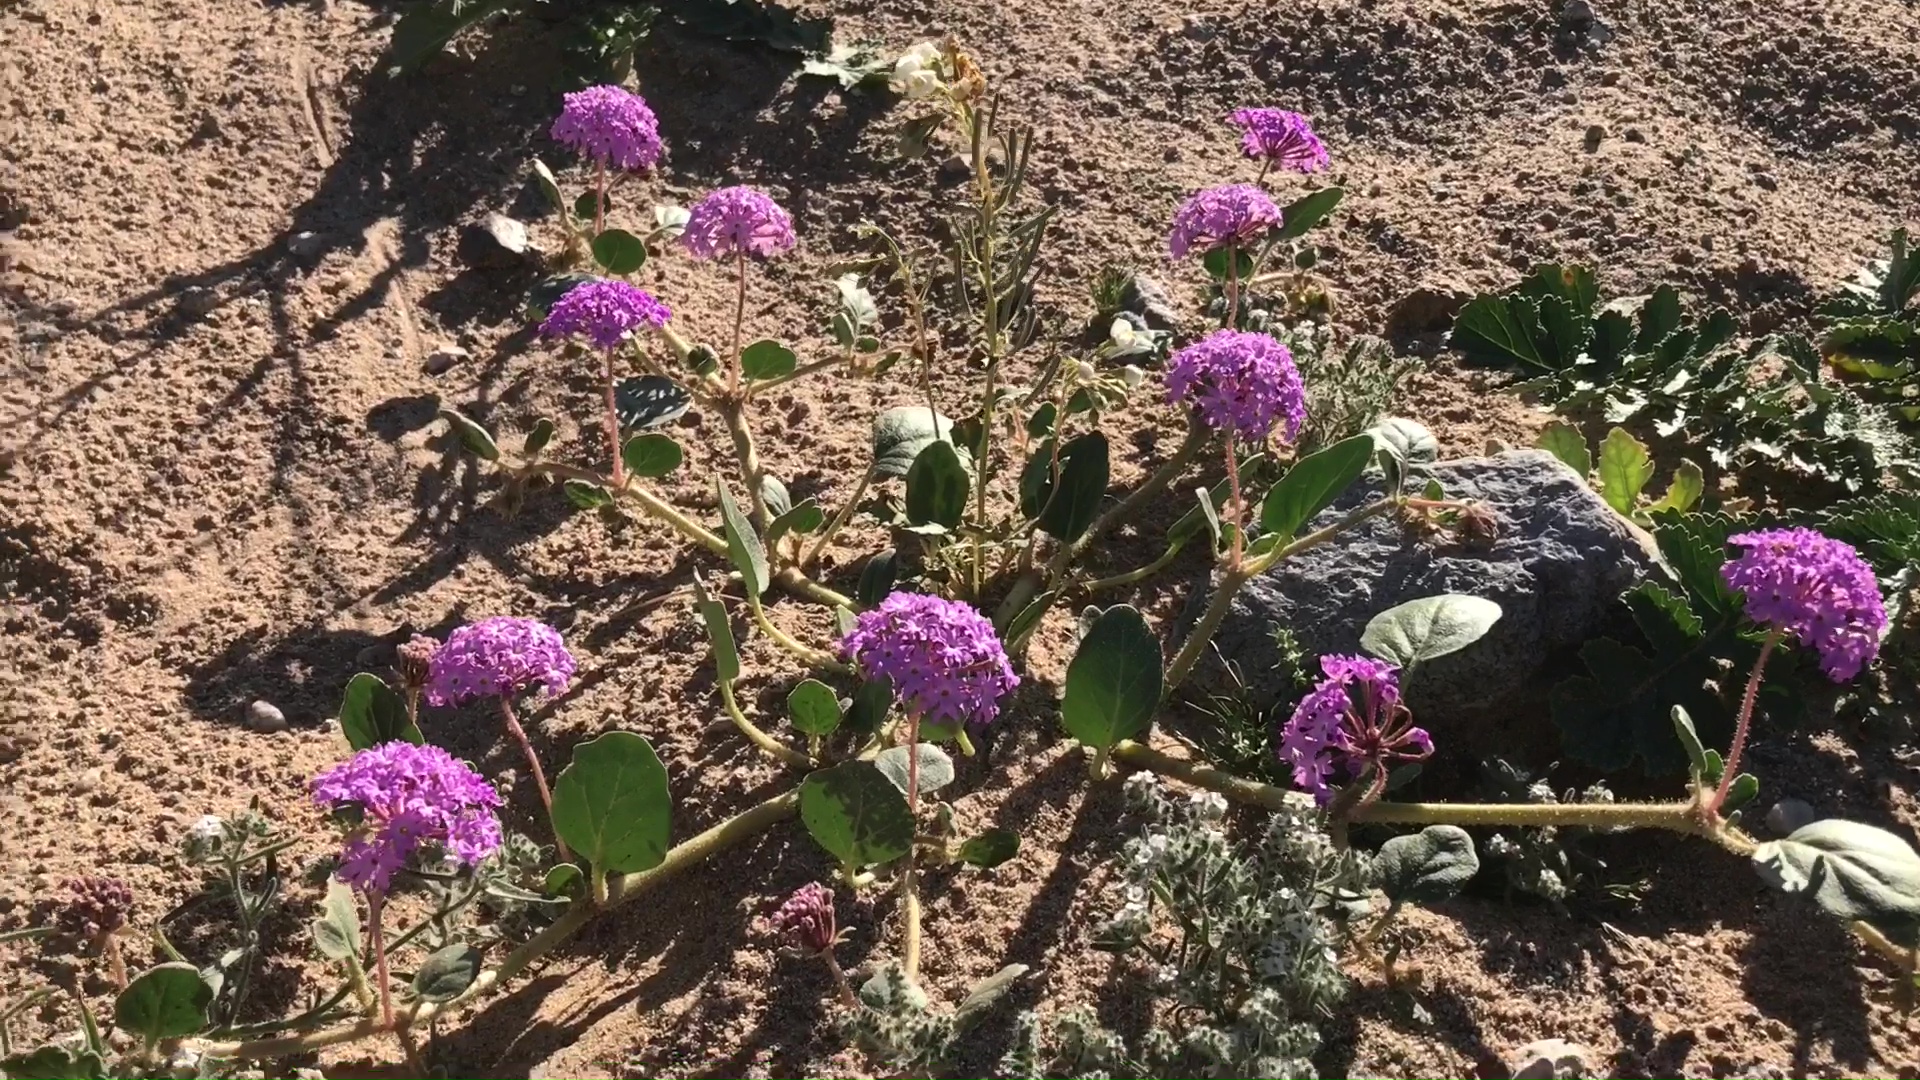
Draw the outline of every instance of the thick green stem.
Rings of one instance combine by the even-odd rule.
[[[854,492],[822,530],[811,547],[801,559],[796,569],[802,572],[818,559],[831,539],[849,520],[861,497],[865,494],[875,475],[875,470],[870,467],[863,475]]]
[[[747,487],[750,499],[750,521],[761,537],[767,535],[770,518],[763,492],[764,475],[746,418],[744,401],[734,401],[721,404],[719,411],[729,431],[741,468],[743,481]],[[778,553],[770,550],[769,557],[777,560]]]
[[[1531,803],[1463,804],[1378,801],[1355,808],[1350,819],[1356,823],[1520,827],[1657,828],[1692,834],[1705,833],[1693,801],[1650,803]]]
[[[544,930],[506,956],[498,966],[483,971],[460,997],[443,1004],[427,1003],[407,1015],[402,1023],[412,1027],[490,992],[569,939],[603,910],[615,908],[641,895],[681,871],[798,813],[799,794],[792,790],[760,804],[670,849],[660,864],[649,870],[617,876],[609,881],[607,904],[602,907],[575,904]],[[395,1025],[370,1017],[350,1024],[292,1036],[240,1042],[201,1043],[193,1047],[204,1055],[219,1058],[257,1060],[281,1058],[367,1038],[394,1030]]]
[[[815,762],[804,753],[786,745],[771,737],[744,715],[737,702],[730,679],[720,679],[719,686],[724,708],[736,727],[757,747],[783,763],[802,769],[811,768]]]
[[[1134,570],[1087,582],[1078,587],[1088,593],[1136,584],[1152,577],[1173,563],[1184,548],[1184,542],[1173,543],[1155,560]]]
[[[917,800],[919,787],[918,744],[920,717],[917,712],[910,712],[907,719],[907,755],[908,769],[907,798],[909,806],[909,819],[913,824],[916,839],[910,845],[906,857],[902,883],[903,893],[902,908],[904,924],[902,952],[903,969],[909,981],[917,979],[921,949],[921,910],[917,887],[917,871],[918,831]]]
[[[752,393],[758,395],[781,385],[804,377],[815,372],[824,370],[843,364],[848,360],[846,356],[837,356],[797,366],[794,370],[786,374],[754,383],[751,389]]]

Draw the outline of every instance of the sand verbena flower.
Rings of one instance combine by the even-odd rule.
[[[736,186],[716,190],[705,197],[690,210],[682,240],[691,254],[702,259],[742,256],[768,258],[792,248],[796,241],[791,219],[768,195],[752,187]]]
[[[553,304],[539,329],[545,337],[584,336],[594,347],[604,350],[614,350],[635,333],[663,327],[672,316],[668,306],[644,290],[621,281],[605,279],[591,279],[576,285]]]
[[[548,694],[564,692],[575,674],[576,664],[558,632],[536,619],[497,615],[457,628],[431,657],[426,688],[427,701],[434,706],[458,705],[484,697],[508,697],[537,684]]]
[[[803,952],[816,954],[828,951],[835,942],[837,932],[833,893],[819,882],[810,882],[792,893],[769,918],[769,925],[784,946]]]
[[[1186,258],[1190,252],[1204,252],[1224,247],[1243,248],[1282,222],[1282,211],[1261,188],[1250,184],[1234,184],[1205,189],[1191,196],[1174,215],[1168,248],[1174,259]]]
[[[1741,552],[1720,569],[1727,586],[1744,594],[1746,613],[1755,621],[1792,637],[1818,654],[1823,673],[1835,683],[1853,680],[1874,658],[1889,623],[1875,575],[1853,547],[1804,527],[1745,532],[1731,536],[1727,542]]]
[[[64,899],[55,919],[62,930],[89,941],[97,940],[124,927],[132,914],[133,895],[127,883],[120,879],[104,876],[77,876],[63,881]]]
[[[1329,162],[1328,152],[1304,115],[1277,108],[1244,108],[1232,112],[1230,120],[1242,129],[1242,151],[1247,158],[1266,161],[1272,166],[1302,173],[1310,173],[1325,168]]]
[[[1394,760],[1421,760],[1431,755],[1434,746],[1427,732],[1412,725],[1410,712],[1401,704],[1397,667],[1368,657],[1330,655],[1322,658],[1323,679],[1301,701],[1281,731],[1280,759],[1291,768],[1296,785],[1324,804],[1331,801],[1337,773],[1343,766],[1349,780],[1361,776],[1370,766],[1380,769],[1376,787],[1384,782],[1384,772]]]
[[[656,164],[663,150],[656,116],[641,96],[616,86],[599,85],[564,95],[562,112],[549,131],[554,139],[602,165],[629,171],[645,169]]]
[[[436,844],[459,863],[475,865],[500,847],[503,834],[494,810],[501,805],[500,796],[484,778],[439,747],[395,741],[368,748],[315,778],[310,786],[315,802],[328,809],[356,806],[363,816],[343,848],[336,876],[343,882],[365,892],[385,894],[393,877],[423,845]]]
[[[932,722],[962,723],[979,727],[997,718],[1000,699],[1020,683],[991,623],[968,604],[930,595],[895,592],[872,609],[859,615],[854,629],[841,641],[841,649],[867,678],[890,678],[897,699],[908,712]]]
[[[1296,438],[1305,418],[1304,387],[1289,349],[1267,334],[1221,329],[1176,352],[1170,360],[1166,377],[1169,400],[1193,406],[1209,426],[1255,442],[1264,441],[1279,423],[1288,442]]]

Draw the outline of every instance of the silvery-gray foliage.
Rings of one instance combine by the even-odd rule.
[[[1119,877],[1120,907],[1094,931],[1097,945],[1134,957],[1144,970],[1146,984],[1172,1008],[1155,1009],[1160,1022],[1132,1042],[1101,1026],[1087,1010],[1025,1015],[1001,1071],[1008,1076],[1072,1076],[1302,1077],[1314,1075],[1311,1057],[1319,1045],[1318,1021],[1346,990],[1337,959],[1338,930],[1328,916],[1342,893],[1363,892],[1366,867],[1358,853],[1336,851],[1313,810],[1303,807],[1275,810],[1258,840],[1237,843],[1226,835],[1224,798],[1211,792],[1172,796],[1151,774],[1136,774],[1127,781],[1128,803],[1147,820],[1141,835],[1126,845]],[[1176,936],[1155,935],[1156,926],[1180,927]]]

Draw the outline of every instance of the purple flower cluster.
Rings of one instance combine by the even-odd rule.
[[[1278,421],[1284,421],[1284,438],[1290,442],[1297,436],[1306,414],[1303,384],[1288,347],[1267,334],[1221,329],[1176,352],[1170,359],[1166,376],[1169,400],[1190,403],[1210,426],[1223,431],[1231,430],[1249,441],[1265,441]]]
[[[1396,667],[1369,657],[1328,655],[1322,658],[1323,680],[1303,698],[1282,730],[1279,757],[1291,767],[1296,786],[1312,793],[1323,806],[1334,797],[1329,780],[1343,763],[1350,779],[1360,776],[1370,764],[1386,769],[1388,760],[1421,760],[1431,755],[1434,746],[1427,732],[1410,724],[1410,714],[1401,704]]]
[[[1326,167],[1329,162],[1328,152],[1304,115],[1278,108],[1243,108],[1232,113],[1230,120],[1243,129],[1242,148],[1245,156],[1252,159],[1262,159],[1278,167],[1304,173],[1311,173]]]
[[[357,752],[351,759],[315,777],[310,788],[316,803],[328,809],[357,804],[363,815],[361,824],[347,841],[335,875],[344,883],[369,893],[385,893],[394,875],[424,843],[439,843],[455,860],[474,865],[502,846],[501,827],[493,811],[502,803],[499,795],[484,778],[437,746],[390,742]]]
[[[801,951],[818,954],[828,951],[833,945],[837,934],[833,892],[817,882],[811,882],[797,889],[769,918],[771,928],[785,946]]]
[[[577,668],[559,633],[538,620],[509,616],[490,617],[456,629],[432,656],[426,687],[426,700],[434,706],[459,705],[478,698],[506,697],[537,683],[549,694],[565,691]]]
[[[129,921],[133,908],[133,895],[127,883],[120,879],[102,876],[81,876],[67,879],[62,883],[67,895],[58,912],[56,922],[62,930],[81,938],[92,940],[121,929]]]
[[[584,335],[596,348],[614,350],[634,332],[663,327],[672,315],[667,305],[643,290],[621,281],[595,278],[577,284],[553,304],[539,329],[544,337]]]
[[[1169,241],[1170,252],[1174,259],[1183,259],[1192,251],[1207,251],[1226,246],[1241,247],[1282,222],[1282,212],[1262,188],[1249,184],[1233,184],[1202,190],[1188,199],[1175,214]]]
[[[616,86],[600,85],[564,95],[562,112],[549,131],[554,140],[573,148],[596,162],[629,171],[649,168],[658,161],[663,149],[656,116],[642,97]]]
[[[1837,684],[1853,679],[1876,655],[1889,621],[1874,574],[1852,546],[1803,527],[1755,531],[1730,536],[1728,543],[1742,550],[1740,555],[1721,566],[1721,573],[1728,586],[1744,594],[1746,614],[1753,620],[1789,634],[1819,653],[1822,671]]]
[[[796,241],[791,219],[768,195],[751,187],[737,186],[715,190],[690,209],[683,237],[684,244],[693,255],[703,260],[738,255],[767,258],[792,248]]]
[[[873,609],[859,615],[855,628],[842,640],[841,649],[867,678],[889,678],[902,707],[928,721],[985,725],[998,717],[999,699],[1020,683],[990,622],[967,604],[929,595],[894,592]]]

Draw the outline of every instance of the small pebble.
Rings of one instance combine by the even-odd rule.
[[[442,343],[434,348],[427,356],[425,362],[425,369],[429,374],[436,375],[442,374],[471,358],[469,351],[459,345],[451,343]]]
[[[1587,150],[1591,152],[1597,149],[1607,136],[1608,132],[1604,126],[1596,124],[1588,127],[1584,134],[1584,143]]]
[[[246,722],[250,729],[263,733],[273,733],[286,730],[288,723],[284,714],[279,708],[264,700],[256,700],[247,707]]]
[[[1776,835],[1784,837],[1817,820],[1817,813],[1809,803],[1799,799],[1788,798],[1778,801],[1770,808],[1765,817],[1765,825]]]
[[[198,318],[207,316],[217,309],[221,302],[219,295],[213,290],[202,286],[189,286],[178,294],[178,309],[189,316]]]
[[[311,258],[323,252],[329,246],[326,238],[319,234],[311,231],[300,231],[289,237],[286,246],[290,254],[301,259]]]

